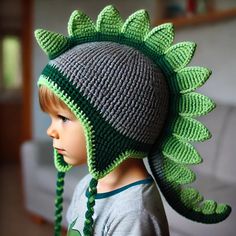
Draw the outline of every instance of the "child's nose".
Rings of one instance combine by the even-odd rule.
[[[47,135],[52,138],[57,139],[59,138],[59,134],[58,133],[52,125],[50,125],[47,130]]]

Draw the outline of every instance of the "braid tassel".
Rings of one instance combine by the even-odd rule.
[[[87,211],[85,215],[85,222],[83,232],[84,232],[84,236],[92,236],[93,230],[93,225],[94,221],[92,217],[93,217],[94,211],[95,199],[97,192],[97,185],[98,181],[96,179],[92,178],[91,182],[90,180],[88,195],[87,207]]]
[[[63,204],[63,200],[64,182],[65,172],[58,172],[57,175],[56,193],[55,204],[55,213],[54,230],[54,236],[61,236],[61,224],[62,218]]]

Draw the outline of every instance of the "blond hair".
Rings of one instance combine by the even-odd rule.
[[[39,96],[39,101],[40,107],[42,111],[48,113],[55,114],[58,108],[61,108],[67,110],[74,115],[64,102],[58,97],[50,90],[45,86],[41,86],[40,85],[38,94]]]

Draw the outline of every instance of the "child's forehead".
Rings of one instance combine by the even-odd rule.
[[[52,105],[45,111],[48,113],[54,115],[60,113],[69,113],[69,111],[61,106],[57,104],[51,104],[53,103],[49,104]]]
[[[71,116],[74,116],[73,112],[68,108],[68,107],[55,93],[45,86],[40,86],[39,91],[39,99],[40,105],[43,111],[49,114],[55,115],[59,113],[65,113]]]
[[[73,112],[66,107],[63,107],[59,104],[52,104],[50,108],[51,109],[47,109],[46,112],[51,115],[64,115],[68,116],[72,118],[75,118],[75,116]]]

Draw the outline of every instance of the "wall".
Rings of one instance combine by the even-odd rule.
[[[213,70],[213,74],[210,79],[200,91],[216,100],[216,102],[225,103],[236,104],[236,61],[235,57],[236,53],[236,48],[235,44],[236,32],[235,27],[236,19],[225,22],[219,23],[191,28],[177,30],[175,42],[187,40],[194,41],[198,44],[196,55],[191,64],[196,65],[209,67]],[[141,8],[144,8],[148,10],[152,19],[156,16],[156,11],[157,7],[154,0],[146,0],[148,1],[136,0],[123,1],[115,0],[111,1],[99,0],[100,1],[92,0],[88,1],[84,0],[77,1],[73,0],[68,1],[64,0],[34,0],[34,29],[41,28],[47,29],[65,34],[67,34],[66,29],[68,19],[72,11],[79,8],[95,19],[98,13],[105,5],[113,3],[122,13],[122,17],[126,17],[132,12]],[[33,104],[33,138],[46,138],[46,129],[49,124],[49,120],[47,116],[40,111],[37,96],[37,88],[36,83],[39,75],[42,69],[47,62],[47,59],[34,40],[33,51],[33,73],[34,80],[32,85],[34,89]]]
[[[189,41],[193,41],[197,43],[197,49],[194,57],[190,65],[195,65],[204,66],[210,68],[213,72],[210,78],[203,87],[197,90],[213,98],[216,102],[230,104],[236,104],[236,48],[235,44],[236,32],[235,28],[236,22],[236,17],[235,19],[218,23],[202,26],[191,28],[181,29],[176,32],[176,42],[185,40]]]

